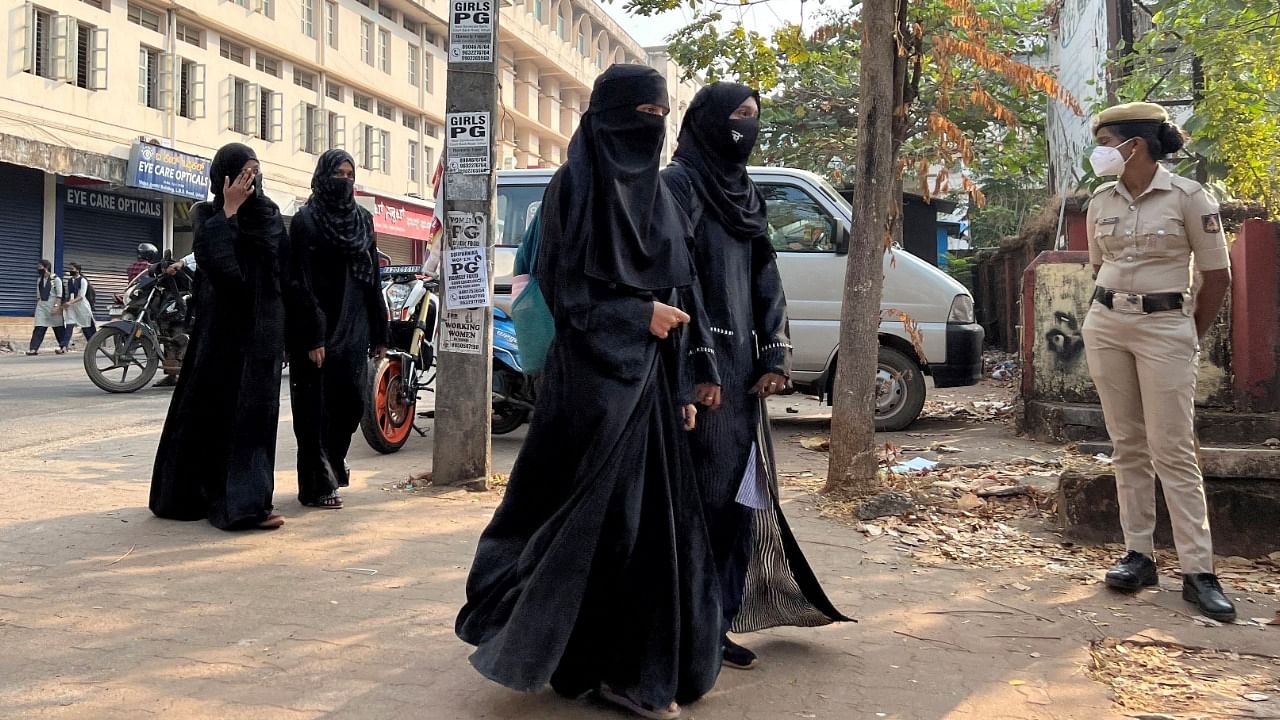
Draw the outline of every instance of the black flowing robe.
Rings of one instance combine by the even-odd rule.
[[[192,208],[195,254],[199,267],[193,324],[181,374],[172,399],[156,455],[150,493],[150,508],[157,517],[179,520],[207,519],[216,527],[228,530],[252,527],[266,519],[272,509],[281,372],[285,346],[282,267],[288,254],[288,239],[278,213],[260,238],[241,232],[237,217],[229,218],[211,204],[201,203]]]
[[[549,684],[564,696],[575,697],[602,684],[654,707],[694,701],[713,687],[721,665],[719,588],[681,420],[681,405],[693,396],[683,364],[696,345],[684,333],[661,342],[648,331],[654,298],[696,311],[693,288],[640,292],[585,276],[587,244],[560,242],[570,210],[554,206],[557,196],[566,204],[578,193],[553,181],[543,207],[544,235],[536,274],[555,320],[556,336],[549,352],[531,425],[503,500],[481,538],[467,584],[467,602],[455,623],[458,637],[477,647],[470,661],[484,676],[516,690],[535,691]],[[696,377],[715,378],[706,354],[693,352],[692,359],[703,364]]]
[[[350,261],[340,249],[325,241],[307,204],[298,212],[290,226],[289,321],[290,382],[294,432],[298,443],[298,500],[303,503],[314,502],[350,484],[345,459],[365,408],[370,348],[387,345],[388,320],[376,273],[368,283],[357,280],[350,271]],[[318,369],[308,356],[310,350],[325,347],[324,365]],[[377,269],[376,245],[369,248],[372,267]]]
[[[732,237],[715,213],[705,211],[685,166],[677,164],[664,169],[663,178],[694,221],[694,258],[721,383],[721,409],[702,412],[692,437],[693,459],[715,556],[722,595],[723,631],[750,632],[781,625],[817,626],[847,619],[827,599],[784,518],[779,502],[775,464],[766,404],[750,392],[760,378],[770,372],[789,377],[791,353],[785,297],[774,251],[764,238],[749,240]],[[749,464],[753,462],[758,491],[752,507],[737,501]]]

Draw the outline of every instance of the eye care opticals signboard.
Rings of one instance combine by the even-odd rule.
[[[150,190],[195,200],[207,200],[209,192],[209,172],[212,160],[153,144],[137,141],[132,146],[128,163],[126,184],[131,187]]]

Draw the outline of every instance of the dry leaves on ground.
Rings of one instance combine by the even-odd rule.
[[[1090,650],[1092,661],[1089,671],[1092,678],[1111,687],[1117,704],[1129,711],[1151,713],[1175,713],[1179,718],[1207,713],[1206,717],[1272,718],[1280,716],[1280,658],[1181,646],[1174,644],[1108,638],[1092,643]]]
[[[888,537],[897,548],[924,564],[995,568],[1026,567],[1028,581],[1052,576],[1085,585],[1099,583],[1102,572],[1124,553],[1121,546],[1078,545],[1066,540],[1058,530],[1056,493],[1040,486],[1056,486],[1054,479],[1067,468],[1099,473],[1105,469],[1090,457],[1068,454],[1059,460],[1041,461],[1026,460],[979,467],[941,466],[933,471],[907,475],[882,472],[882,489],[908,493],[916,503],[915,512],[859,523],[856,512],[866,498],[818,495],[819,514],[851,524],[870,538]],[[1232,593],[1280,595],[1280,552],[1257,560],[1231,556],[1218,561],[1218,573]],[[783,483],[817,492],[823,481],[809,472],[805,477],[783,475]],[[1181,576],[1173,552],[1158,554],[1162,574],[1176,582]]]
[[[1015,407],[1014,402],[997,400],[987,401],[974,401],[963,403],[929,400],[925,404],[920,416],[937,420],[957,420],[981,422],[994,422],[1007,421],[1013,418]]]

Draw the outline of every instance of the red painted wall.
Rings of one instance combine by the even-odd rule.
[[[1258,412],[1280,411],[1280,377],[1277,373],[1278,331],[1280,327],[1280,296],[1277,273],[1277,236],[1280,226],[1261,220],[1249,220],[1243,225],[1231,252],[1233,278],[1231,291],[1232,303],[1232,360],[1237,409]]]

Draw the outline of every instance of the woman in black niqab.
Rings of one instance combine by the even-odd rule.
[[[349,473],[345,458],[364,410],[368,357],[386,351],[388,320],[376,274],[377,260],[372,215],[354,201],[355,161],[346,151],[333,149],[320,156],[312,181],[312,196],[295,217],[290,227],[291,246],[289,321],[290,380],[294,430],[298,445],[298,501],[306,506],[329,509],[343,507],[337,489],[349,485]]]
[[[786,390],[791,355],[785,297],[770,238],[765,199],[749,175],[746,164],[759,134],[759,97],[752,88],[718,81],[699,90],[685,115],[673,163],[663,174],[694,225],[694,257],[722,387],[698,389],[698,402],[717,409],[703,413],[692,436],[693,458],[716,563],[723,613],[725,665],[746,670],[757,663],[754,653],[728,639],[728,631],[749,632],[780,625],[814,626],[847,619],[835,609],[821,588],[782,514],[765,398]]]
[[[182,369],[157,450],[150,493],[150,508],[157,517],[180,520],[208,519],[214,526],[227,530],[280,527],[284,519],[273,512],[274,466],[284,340],[283,261],[289,244],[277,206],[263,194],[258,161],[250,147],[231,143],[217,152],[209,176],[215,200],[192,207],[194,250],[200,269],[194,296],[194,319]]]
[[[536,273],[556,326],[530,431],[512,473],[506,495],[481,538],[467,584],[467,602],[455,624],[459,638],[478,647],[470,661],[484,676],[516,690],[535,691],[547,685],[573,698],[591,690],[646,717],[669,718],[680,714],[674,702],[692,702],[712,688],[720,667],[718,590],[681,419],[682,405],[692,399],[692,382],[680,382],[682,375],[714,384],[714,365],[678,325],[696,310],[687,223],[658,174],[664,119],[641,111],[669,108],[664,79],[650,68],[614,65],[597,80],[591,102],[570,145],[569,159],[549,184],[541,210],[543,234]]]

